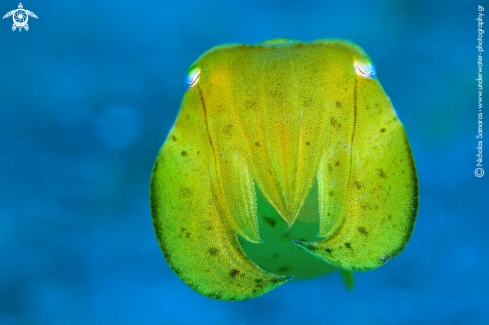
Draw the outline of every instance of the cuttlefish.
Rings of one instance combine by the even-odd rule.
[[[353,285],[352,272],[374,270],[402,252],[412,235],[418,209],[418,183],[414,160],[404,128],[377,78],[372,59],[358,46],[345,40],[327,39],[305,43],[293,40],[277,39],[253,45],[229,44],[213,47],[188,68],[187,87],[178,116],[154,164],[150,187],[150,202],[154,228],[160,248],[169,266],[187,285],[204,296],[224,300],[243,300],[259,296],[292,279],[306,279],[341,270],[348,287]]]

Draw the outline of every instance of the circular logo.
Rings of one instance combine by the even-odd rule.
[[[476,168],[474,172],[476,177],[482,177],[484,174],[484,170],[481,168]]]
[[[25,26],[27,24],[28,16],[25,10],[21,9],[17,9],[13,16],[14,22],[16,26],[21,27]]]

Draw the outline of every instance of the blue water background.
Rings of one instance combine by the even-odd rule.
[[[23,1],[24,8],[35,12],[40,19],[29,18],[30,31],[11,32],[12,18],[0,20],[0,324],[427,324],[489,324],[489,149],[485,149],[486,177],[474,177],[477,123],[477,1],[409,1],[190,1],[44,1]],[[219,43],[255,43],[273,38],[309,40],[330,37],[350,39],[364,48],[376,64],[379,79],[406,128],[419,173],[420,209],[414,234],[404,253],[373,272],[356,273],[356,289],[347,292],[338,273],[309,281],[288,283],[262,297],[242,302],[222,302],[200,296],[184,284],[167,266],[156,242],[150,217],[148,186],[153,162],[176,116],[185,88],[185,71],[200,54]],[[17,1],[0,0],[0,15],[17,8]],[[487,119],[485,130],[489,135],[489,99],[485,99]],[[489,53],[489,34],[484,37]]]

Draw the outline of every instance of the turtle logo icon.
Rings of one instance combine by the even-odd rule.
[[[14,31],[18,28],[20,33],[23,27],[27,32],[29,29],[29,27],[27,23],[28,21],[28,16],[30,16],[37,19],[38,18],[33,12],[23,9],[23,7],[22,3],[19,3],[18,8],[9,12],[3,16],[3,19],[13,16],[13,21],[12,30]]]

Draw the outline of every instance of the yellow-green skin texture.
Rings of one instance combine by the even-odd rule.
[[[178,117],[155,162],[150,187],[150,201],[155,233],[164,256],[172,270],[188,285],[201,294],[215,299],[242,300],[260,296],[295,277],[305,279],[341,269],[348,286],[352,285],[351,271],[373,270],[402,251],[411,237],[418,209],[418,184],[414,161],[403,126],[377,79],[363,76],[355,71],[355,64],[372,65],[371,60],[359,46],[344,40],[326,39],[307,43],[290,40],[273,40],[255,45],[228,44],[216,47],[203,54],[188,70],[200,69],[199,79],[185,94]]]

